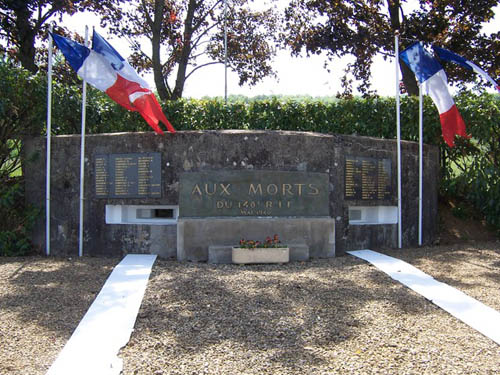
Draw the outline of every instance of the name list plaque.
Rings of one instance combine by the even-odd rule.
[[[102,154],[96,155],[95,160],[95,192],[97,198],[161,198],[161,153],[153,153]]]
[[[384,200],[392,198],[391,159],[386,159],[363,157],[346,156],[345,163],[345,199],[362,200]]]

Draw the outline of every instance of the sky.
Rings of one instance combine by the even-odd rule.
[[[328,64],[330,71],[324,68],[326,55],[317,55],[306,57],[291,57],[289,51],[279,51],[272,64],[277,73],[277,77],[269,77],[264,79],[255,86],[238,86],[238,75],[228,70],[228,95],[242,95],[250,97],[261,95],[309,95],[314,97],[327,96],[335,96],[338,92],[342,92],[341,81],[345,68],[349,61],[353,61],[352,57],[337,58]],[[218,96],[223,97],[225,92],[224,75],[224,68],[223,63],[202,68],[193,74],[186,82],[183,96],[197,98]],[[382,56],[376,57],[372,66],[372,87],[380,96],[391,96],[395,95],[396,72],[393,59],[383,60]],[[87,24],[90,30],[94,27],[102,36],[107,37],[107,32],[99,26],[99,18],[91,14],[78,14],[71,17],[65,16],[63,22],[70,30],[83,35]],[[107,39],[123,57],[127,58],[130,53],[127,41],[110,35]],[[496,7],[496,18],[482,29],[487,33],[496,32],[500,29],[500,7]],[[152,74],[143,76],[153,88],[154,86]],[[289,0],[279,0],[279,6],[285,6]]]

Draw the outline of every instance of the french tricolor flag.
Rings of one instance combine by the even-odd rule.
[[[478,66],[470,61],[446,49],[435,46],[431,46],[440,59],[444,61],[448,61],[453,62],[462,66],[469,70],[473,70],[487,81],[491,83],[500,93],[500,86],[491,76]]]
[[[448,90],[447,83],[447,77],[441,65],[423,48],[422,44],[417,42],[413,44],[400,54],[401,59],[408,65],[415,75],[418,81],[422,84],[423,92],[430,96],[439,111],[443,138],[450,147],[454,147],[454,139],[456,135],[469,138],[466,132],[465,124]]]
[[[175,133],[174,129],[163,113],[158,101],[146,82],[136,72],[129,64],[107,41],[94,31],[92,49],[56,34],[51,34],[57,46],[61,50],[68,62],[80,77],[96,88],[104,92],[113,100],[128,110],[139,112],[149,125],[159,134],[164,134],[159,125],[160,121],[164,123],[170,132]]]

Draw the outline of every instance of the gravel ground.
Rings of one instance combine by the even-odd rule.
[[[500,346],[363,261],[348,255],[332,259],[282,265],[259,265],[247,266],[182,263],[160,260],[156,262],[131,340],[121,353],[124,363],[124,374],[344,374],[500,374]],[[51,259],[35,258],[0,258],[0,374],[44,374],[83,316],[115,264],[120,260],[116,258]],[[500,311],[500,242],[490,242],[428,248],[381,251],[407,261],[440,280]]]

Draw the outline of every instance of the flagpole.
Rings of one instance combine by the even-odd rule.
[[[79,257],[83,257],[83,233],[84,213],[83,215],[84,207],[84,179],[85,157],[85,139],[86,117],[86,100],[87,88],[86,81],[83,79],[82,103],[81,124],[81,145],[80,168],[80,196],[79,219]],[[85,26],[85,46],[88,47],[88,26]]]
[[[419,241],[419,246],[423,245],[422,244],[422,233],[423,219],[422,215],[423,183],[423,95],[422,84],[419,84],[419,233]]]
[[[52,54],[53,42],[51,33],[52,33],[53,28],[50,24],[49,29],[48,63],[48,73],[47,104],[47,116],[46,139],[46,255],[50,256],[50,191],[51,157],[51,115],[52,93]]]
[[[224,53],[225,79],[225,103],[227,106],[227,0],[224,0]]]
[[[401,183],[401,149],[400,114],[400,98],[399,75],[399,30],[396,30],[395,35],[395,63],[396,85],[396,105],[397,109],[396,113],[397,127],[397,173],[398,207],[398,247],[402,249],[402,224]]]

